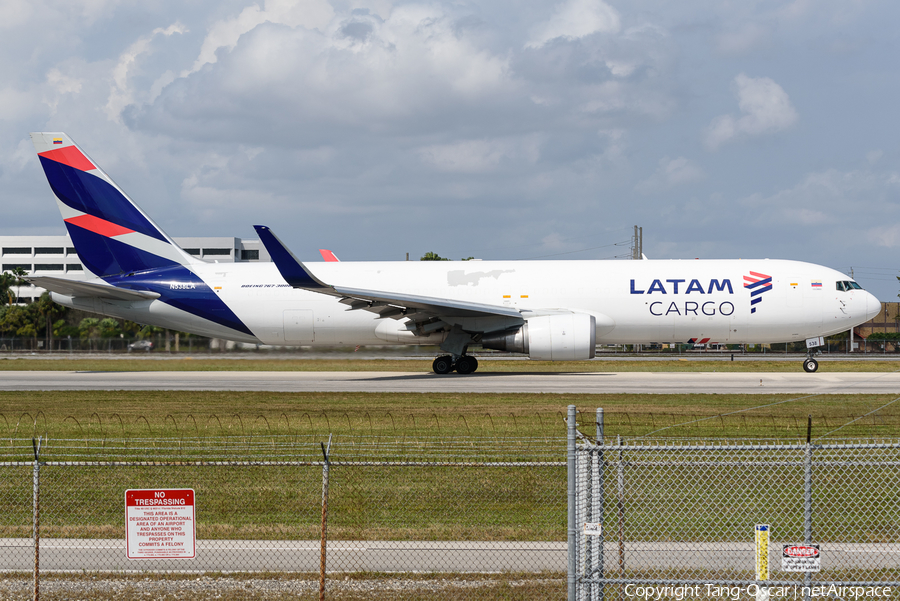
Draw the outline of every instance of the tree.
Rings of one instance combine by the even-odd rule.
[[[140,337],[140,334],[143,327],[142,325],[132,321],[124,320],[121,326],[121,330],[127,338]]]
[[[17,289],[16,294],[16,303],[18,303],[18,299],[20,295],[21,286],[28,283],[24,278],[28,273],[21,267],[16,267],[9,271],[14,278],[12,285],[15,285]]]
[[[119,322],[113,318],[103,318],[98,325],[99,333],[101,338],[112,338],[117,336],[121,333]]]
[[[10,305],[6,306],[0,316],[0,332],[14,334],[17,329],[23,325],[24,321],[24,308],[11,303]]]
[[[0,332],[8,333],[17,336],[23,336],[30,337],[36,342],[37,333],[39,329],[40,316],[36,309],[33,305],[24,306],[14,305],[10,305],[5,307],[0,318]]]
[[[48,347],[47,350],[52,350],[53,346],[54,330],[53,324],[55,319],[66,314],[67,308],[52,301],[49,293],[45,292],[34,305],[35,305],[38,312],[43,318],[45,322],[45,328]]]
[[[431,252],[427,252],[424,256],[420,258],[420,261],[450,261],[451,259],[442,257],[435,253]],[[459,259],[462,261],[468,261],[474,259],[474,257],[470,256],[471,257]]]
[[[78,327],[80,336],[82,340],[88,340],[90,350],[93,350],[93,341],[98,336],[100,320],[96,318],[83,318]]]
[[[0,276],[0,303],[8,305],[14,304],[14,299],[12,293],[12,288],[15,284],[18,278],[14,273],[8,272],[3,272]]]
[[[65,319],[60,319],[53,323],[52,330],[52,335],[56,338],[70,337],[79,335],[78,327],[68,324]]]

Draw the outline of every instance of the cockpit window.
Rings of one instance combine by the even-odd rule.
[[[839,291],[849,291],[855,289],[862,289],[860,285],[854,281],[836,281],[836,289]]]

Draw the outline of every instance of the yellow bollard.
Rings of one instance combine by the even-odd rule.
[[[765,586],[765,582],[769,580],[769,565],[768,558],[769,536],[769,524],[757,524],[755,527],[755,558],[757,587],[756,601],[768,601],[769,597],[768,587]]]

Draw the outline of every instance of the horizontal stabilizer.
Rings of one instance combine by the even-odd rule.
[[[35,285],[52,292],[74,297],[88,297],[112,300],[134,301],[151,300],[159,298],[160,294],[153,292],[132,290],[111,286],[44,276],[26,277],[25,279]]]

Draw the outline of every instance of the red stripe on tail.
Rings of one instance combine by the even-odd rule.
[[[130,233],[135,231],[88,214],[85,214],[77,217],[66,219],[65,222],[93,232],[108,237],[112,237]]]
[[[90,171],[96,169],[96,166],[89,160],[74,146],[68,146],[40,153],[39,156],[61,163],[82,171]]]

